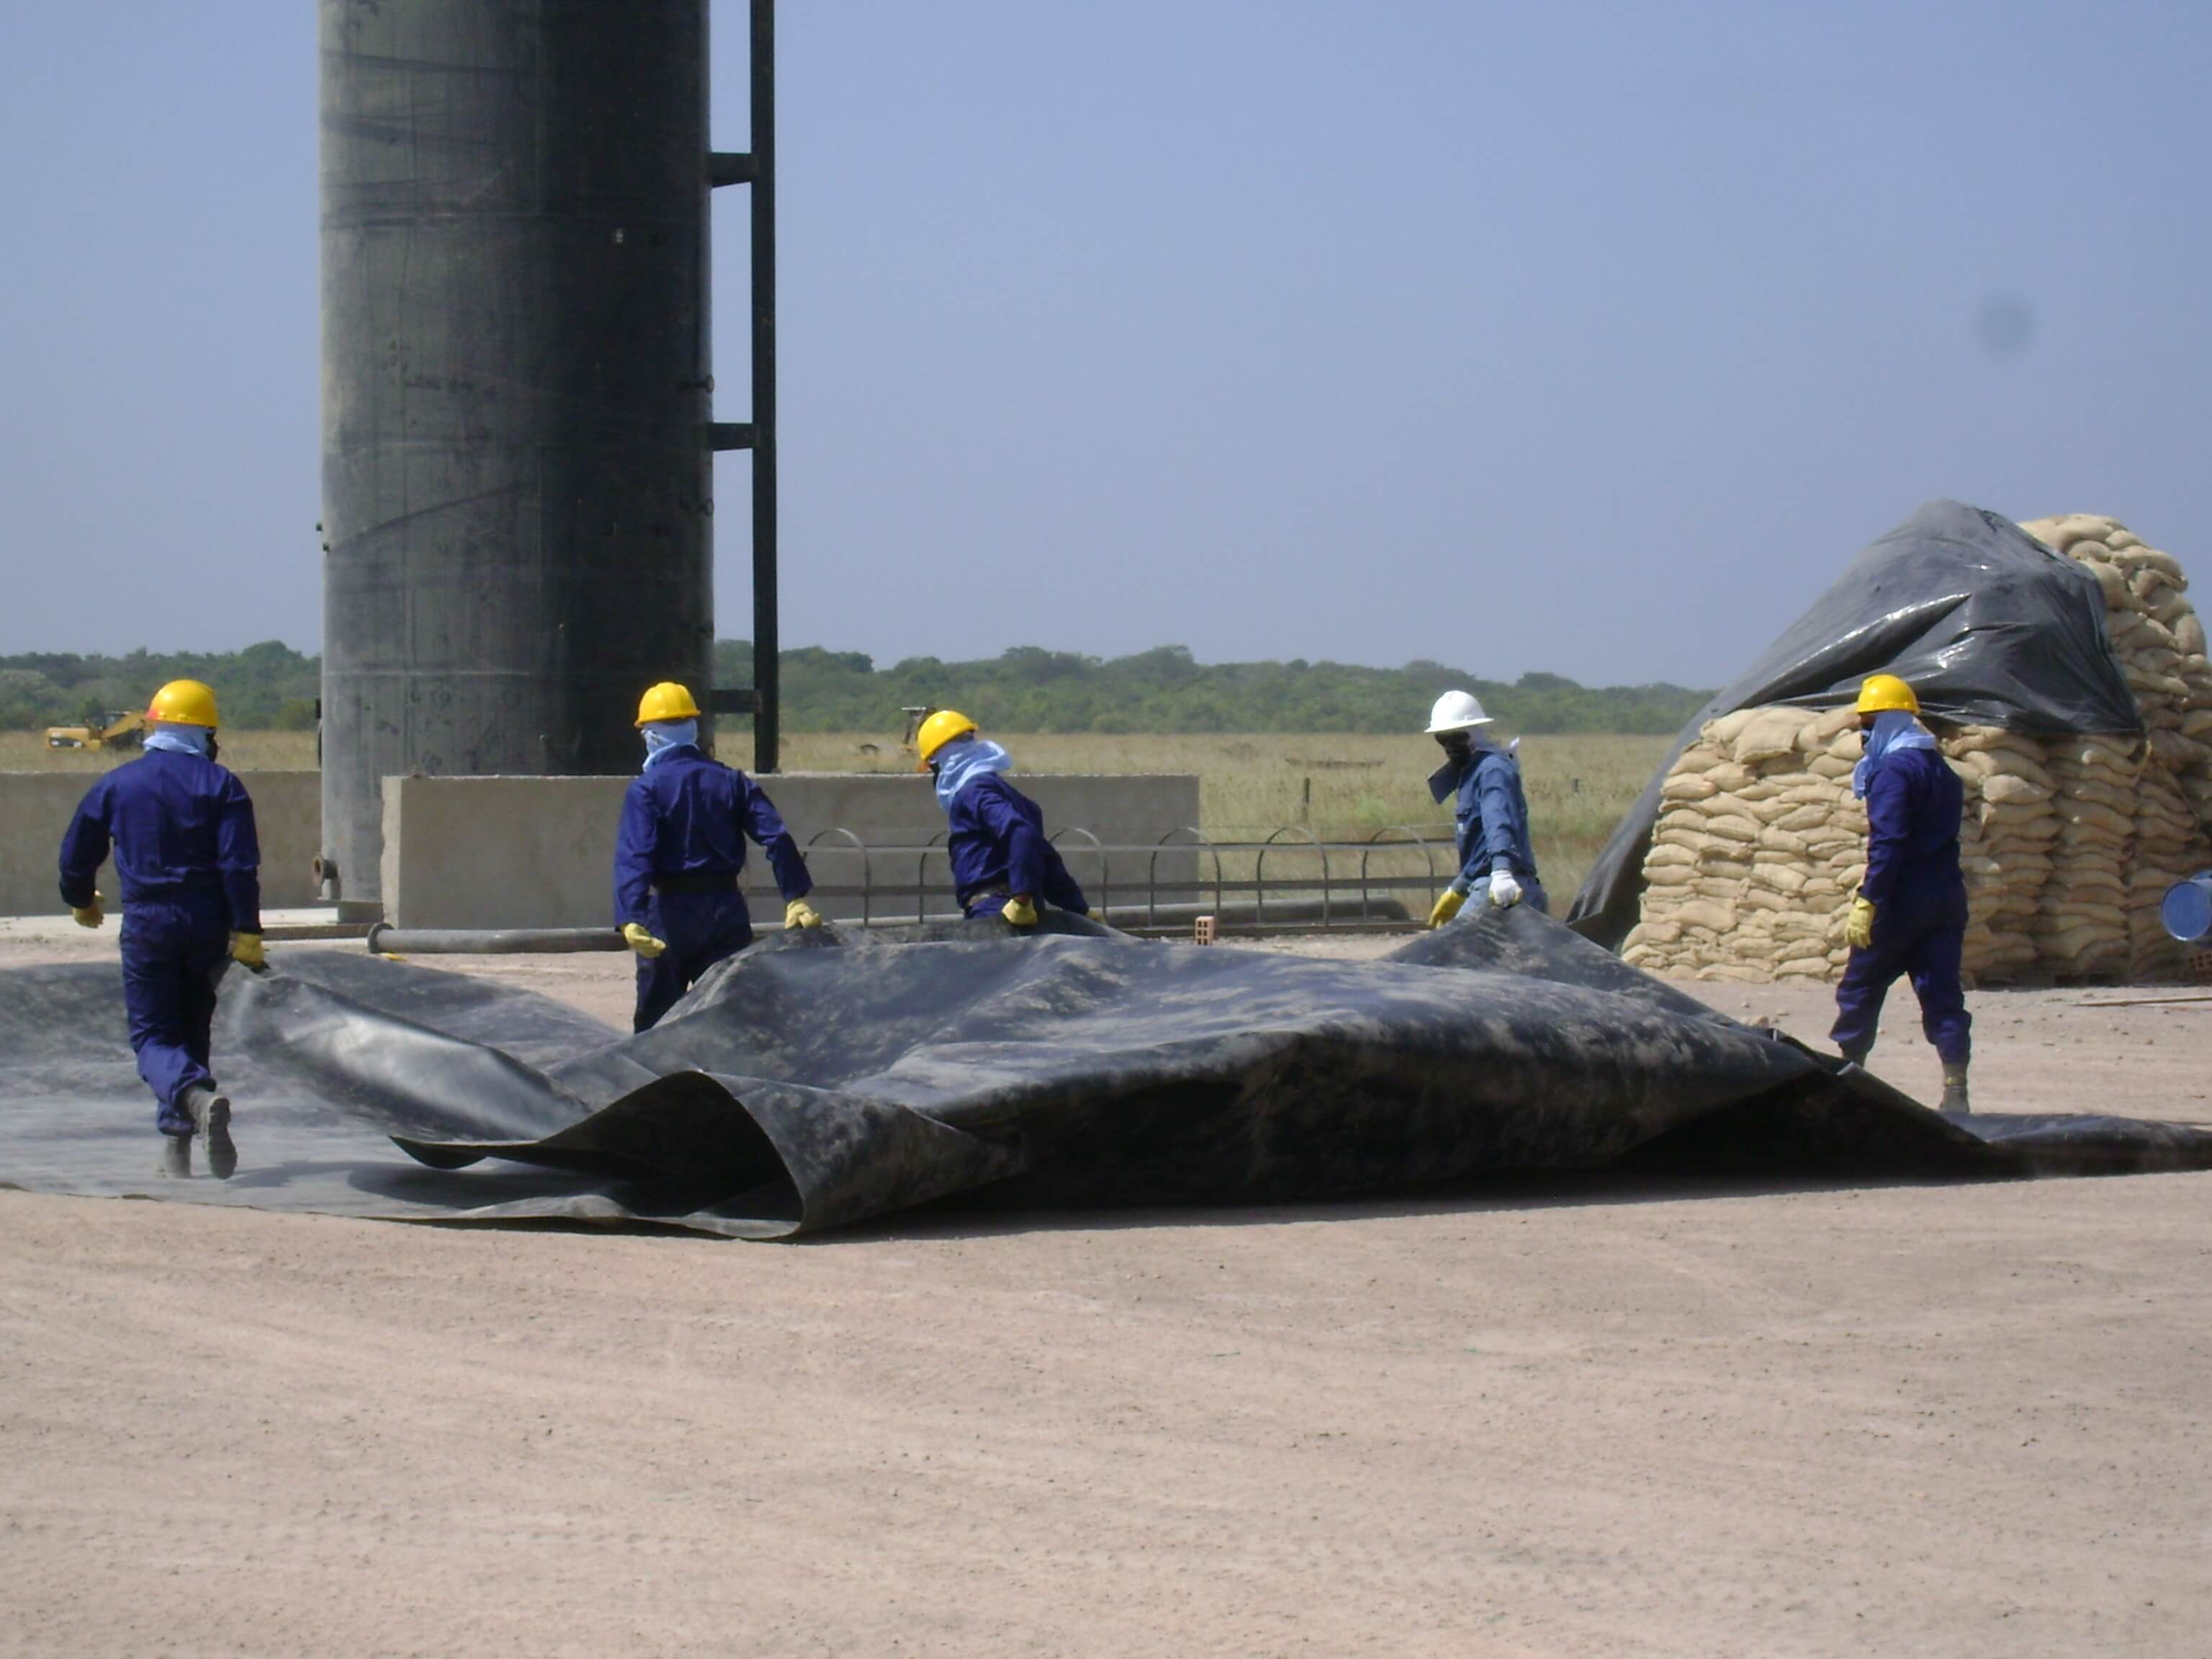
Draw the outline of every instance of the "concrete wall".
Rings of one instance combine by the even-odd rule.
[[[0,773],[0,915],[52,915],[59,912],[58,860],[59,842],[78,803],[98,779],[88,772]],[[265,908],[307,906],[317,897],[311,865],[320,851],[320,775],[312,772],[260,772],[239,775],[252,798],[262,851],[261,883]],[[100,889],[112,904],[120,890],[111,864],[101,874]]]
[[[386,919],[399,927],[592,927],[611,925],[611,860],[619,810],[629,778],[391,777],[384,780],[382,892]],[[942,842],[945,821],[927,777],[890,775],[782,774],[766,781],[769,793],[807,856],[817,885],[900,889],[906,897],[877,896],[869,908],[875,917],[912,913],[916,872],[945,891],[927,902],[933,912],[953,908]],[[1199,781],[1194,775],[1021,777],[1021,787],[1037,800],[1073,874],[1098,902],[1101,856],[1085,851],[1086,830],[1103,845],[1150,845],[1199,821]],[[770,873],[755,848],[744,870],[744,890],[759,921],[778,923],[782,910]],[[1139,897],[1148,858],[1116,857],[1105,874],[1117,902]],[[823,896],[817,904],[831,916],[860,917],[861,899]],[[1162,876],[1188,880],[1195,864],[1187,854],[1160,860]],[[839,829],[867,843],[867,854],[854,850]]]

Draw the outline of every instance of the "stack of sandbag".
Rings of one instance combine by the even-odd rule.
[[[1863,806],[1852,797],[1848,782],[1858,754],[1856,717],[1849,708],[1817,713],[1788,706],[1741,710],[1708,723],[1662,782],[1661,812],[1645,860],[1642,920],[1623,945],[1626,959],[1652,970],[1688,972],[1716,979],[1828,978],[1844,959],[1841,915],[1862,872],[1866,824]]]
[[[1743,710],[1709,723],[1663,782],[1661,817],[1645,860],[1642,918],[1623,945],[1624,956],[1638,966],[1713,979],[1833,978],[1849,957],[1843,933],[1850,901],[1863,873],[1867,817],[1850,784],[1863,744],[1850,708],[1820,713],[1784,706]],[[1943,747],[1965,789],[1960,853],[1971,902],[1966,968],[1978,977],[2019,976],[2039,961],[2037,929],[2062,822],[2052,804],[2058,788],[2037,739],[1991,728],[1967,727],[1948,737]]]
[[[2170,885],[2212,863],[2206,832],[2212,817],[2212,665],[2206,659],[2206,631],[2186,596],[2187,577],[2172,555],[2146,545],[2117,520],[2098,515],[2073,514],[2026,522],[2024,530],[2081,563],[2096,577],[2105,598],[2106,632],[2141,711],[2148,737],[2131,748],[2118,740],[2084,739],[2051,745],[2069,775],[2072,797],[2092,802],[2119,796],[2132,834],[2119,872],[2126,948],[2103,947],[2102,960],[2124,959],[2124,972],[2137,979],[2168,976],[2181,966],[2181,949],[2166,936],[2159,918],[2160,901]],[[2069,830],[2084,847],[2098,840],[2092,826],[2069,820]],[[2045,955],[2063,972],[2069,964],[2063,945]]]
[[[1966,969],[1980,981],[2046,976],[2167,977],[2181,967],[2181,954],[2160,926],[2159,902],[2172,883],[2212,863],[2212,667],[2179,565],[2108,518],[2077,515],[2025,524],[2029,533],[2088,567],[2106,595],[2108,635],[2141,708],[2148,734],[2043,738],[1985,726],[1942,731],[1942,750],[1965,785],[1961,851],[1970,902]],[[1622,949],[1637,966],[1715,979],[1833,978],[1847,958],[1842,928],[1863,866],[1865,817],[1849,785],[1861,747],[1853,713],[1771,707],[1741,710],[1709,723],[1663,781],[1661,815],[1644,862],[1641,917]]]
[[[1988,726],[1957,728],[1942,738],[1942,751],[1962,781],[1961,862],[1968,893],[1970,921],[1965,951],[1966,971],[1980,979],[2018,977],[2033,968],[2042,954],[2037,934],[2056,864],[2061,821],[2052,805],[2060,787],[2039,739]]]
[[[2035,927],[2039,958],[2055,973],[2118,975],[2126,970],[2129,951],[2129,880],[2134,837],[2132,799],[2142,770],[2136,739],[2093,737],[2048,740],[2049,771],[2057,788],[2051,804],[2058,823],[2048,891]]]

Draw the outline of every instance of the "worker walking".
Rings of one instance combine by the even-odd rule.
[[[1446,763],[1427,780],[1437,803],[1453,798],[1460,871],[1431,910],[1430,927],[1440,927],[1457,917],[1470,895],[1478,896],[1478,911],[1486,905],[1504,908],[1525,902],[1540,913],[1548,914],[1548,898],[1538,876],[1530,840],[1528,810],[1518,764],[1511,749],[1499,749],[1482,734],[1481,728],[1492,722],[1476,697],[1466,690],[1451,690],[1436,700],[1427,729],[1446,752]]]
[[[786,927],[819,927],[823,919],[804,897],[813,886],[803,857],[768,795],[747,775],[708,758],[698,747],[698,709],[687,687],[662,682],[644,693],[635,721],[647,749],[641,776],[629,785],[623,804],[613,864],[617,927],[638,959],[634,1031],[649,1030],[711,968],[745,947],[753,939],[749,910],[738,887],[749,836],[763,847],[786,904]]]
[[[265,966],[259,914],[258,837],[252,800],[236,776],[216,763],[217,706],[213,690],[197,681],[178,680],[161,687],[148,707],[144,755],[105,775],[84,797],[64,834],[59,860],[61,897],[79,925],[97,929],[105,920],[96,874],[112,850],[125,910],[120,939],[125,1000],[138,1072],[157,1097],[156,1127],[165,1137],[163,1173],[190,1175],[191,1139],[200,1137],[212,1175],[227,1180],[236,1170],[236,1151],[230,1132],[231,1105],[211,1072],[211,1032],[218,981],[228,960],[258,970]]]
[[[947,814],[952,879],[963,915],[971,919],[995,915],[1016,930],[1037,926],[1039,902],[1101,921],[1044,835],[1042,810],[1006,780],[1012,759],[1000,744],[980,738],[975,723],[957,712],[945,709],[928,715],[916,733],[919,769],[933,775],[938,799]]]
[[[1885,673],[1865,679],[1856,702],[1865,753],[1853,773],[1853,793],[1865,802],[1869,827],[1865,873],[1850,908],[1845,934],[1851,951],[1837,994],[1838,1015],[1830,1035],[1847,1060],[1863,1064],[1875,1041],[1880,1014],[1889,987],[1901,975],[1909,975],[1922,1009],[1923,1030],[1942,1061],[1943,1112],[1967,1114],[1971,1023],[1961,986],[1961,958],[1968,912],[1959,842],[1964,802],[1961,783],[1942,757],[1936,738],[1919,722],[1917,695],[1905,681]]]

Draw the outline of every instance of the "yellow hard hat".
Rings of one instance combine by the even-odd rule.
[[[684,685],[672,682],[663,682],[653,685],[644,693],[640,702],[635,726],[640,728],[650,724],[697,718],[701,714],[690,690]]]
[[[1877,674],[1864,679],[1855,706],[1858,714],[1899,711],[1918,714],[1919,706],[1916,694],[1906,682],[1894,675]]]
[[[923,720],[916,733],[916,745],[919,760],[918,770],[927,770],[930,758],[952,739],[978,730],[975,722],[957,711],[939,710]]]
[[[154,694],[145,714],[149,722],[215,729],[219,724],[216,696],[211,688],[196,680],[180,679],[166,684]]]

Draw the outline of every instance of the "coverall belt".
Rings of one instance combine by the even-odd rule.
[[[654,890],[667,894],[694,894],[735,891],[738,883],[737,874],[732,871],[688,875],[656,876],[652,883]]]
[[[131,883],[125,894],[126,899],[156,902],[175,902],[191,896],[222,892],[222,884],[219,876],[211,876],[203,880],[190,879],[155,883]]]

